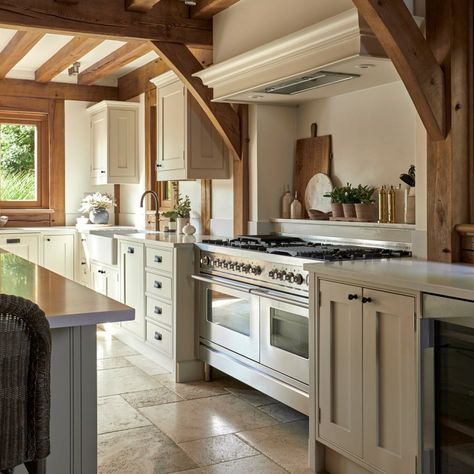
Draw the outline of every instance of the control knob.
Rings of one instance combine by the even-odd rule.
[[[257,265],[251,267],[251,273],[255,275],[260,275],[262,271],[261,267]]]
[[[270,269],[268,276],[273,279],[276,279],[277,277],[278,270],[276,269],[272,269],[271,271]]]
[[[294,281],[294,274],[291,272],[290,272],[286,274],[285,279],[288,282],[293,283]]]
[[[235,270],[239,272],[243,271],[242,270],[242,264],[241,264],[237,262],[236,262],[235,266]]]
[[[249,273],[249,272],[251,268],[251,266],[247,264],[245,265],[243,265],[242,270],[245,273]]]
[[[298,274],[300,273],[296,274],[294,278],[294,282],[298,285],[302,285],[304,281],[304,277],[300,274]]]
[[[200,263],[203,265],[207,265],[206,266],[210,264],[210,258],[207,256],[205,256],[200,259]]]

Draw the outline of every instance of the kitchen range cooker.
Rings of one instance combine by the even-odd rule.
[[[305,263],[318,261],[322,263],[350,260],[411,257],[410,248],[403,244],[388,244],[383,247],[364,241],[364,246],[351,242],[327,239],[323,241],[305,240],[296,237],[276,235],[255,235],[227,239],[203,240],[196,250],[197,270],[193,277],[197,284],[200,338],[200,357],[206,364],[206,368],[215,367],[292,407],[304,413],[308,413],[309,361],[309,321],[307,272],[302,268]]]

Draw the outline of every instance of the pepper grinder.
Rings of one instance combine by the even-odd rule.
[[[387,221],[387,194],[385,185],[383,185],[379,188],[378,197],[378,222],[381,223],[386,223]]]
[[[390,189],[387,194],[388,208],[388,223],[395,223],[396,221],[396,195],[393,186],[390,186]]]
[[[290,218],[293,219],[302,219],[302,205],[300,201],[298,199],[298,193],[296,190],[294,199],[291,204],[290,209]]]

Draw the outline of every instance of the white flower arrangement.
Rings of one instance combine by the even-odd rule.
[[[84,213],[88,213],[93,210],[107,209],[116,205],[112,196],[107,193],[103,193],[97,192],[88,195],[83,198],[81,202],[81,206],[78,212]]]

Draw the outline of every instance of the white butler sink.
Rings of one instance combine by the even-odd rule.
[[[87,248],[90,259],[109,265],[117,265],[117,250],[118,244],[117,239],[113,237],[118,234],[126,235],[141,232],[145,232],[140,230],[132,228],[124,229],[95,230],[91,230],[87,236]]]

